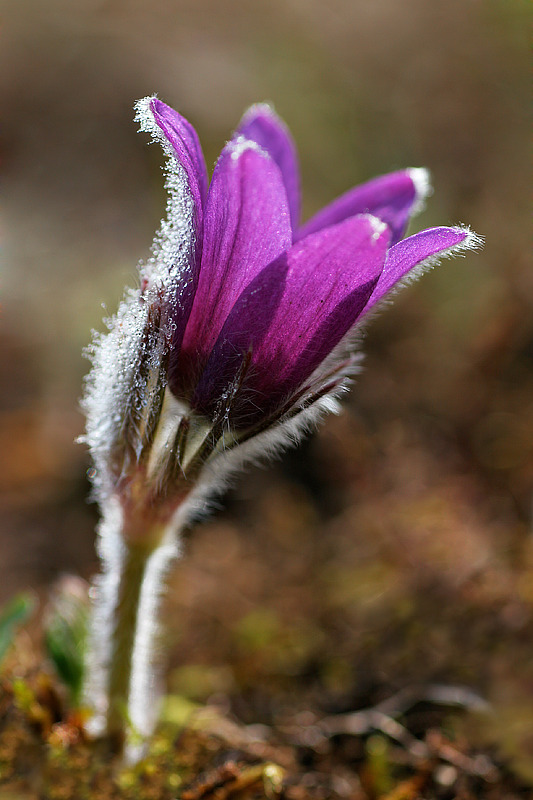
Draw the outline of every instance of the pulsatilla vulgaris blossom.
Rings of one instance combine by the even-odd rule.
[[[480,240],[465,227],[438,227],[403,238],[411,216],[418,211],[430,189],[427,174],[423,169],[408,169],[380,177],[349,191],[301,225],[299,177],[295,147],[285,126],[268,106],[258,105],[248,111],[218,159],[210,184],[196,131],[182,116],[153,96],[138,102],[137,116],[141,129],[162,145],[167,157],[168,212],[154,241],[151,258],[141,266],[139,287],[128,290],[105,335],[96,336],[92,349],[93,367],[86,386],[87,440],[94,460],[94,489],[103,513],[98,533],[103,569],[93,589],[93,609],[85,697],[93,711],[92,730],[104,732],[117,751],[129,738],[124,710],[138,732],[149,734],[154,721],[153,637],[163,573],[178,550],[177,531],[231,472],[249,458],[293,442],[326,411],[336,410],[336,400],[357,368],[353,345],[361,322],[395,288],[441,258],[476,246]]]
[[[248,111],[218,159],[210,184],[196,131],[186,119],[154,96],[137,103],[137,121],[167,153],[168,215],[155,239],[152,256],[141,268],[141,286],[129,292],[111,324],[109,333],[94,342],[94,367],[87,390],[88,436],[96,467],[95,487],[101,500],[112,495],[120,497],[124,513],[146,525],[144,509],[157,507],[167,518],[210,470],[208,482],[216,482],[214,462],[228,469],[249,455],[295,436],[322,411],[335,409],[335,397],[344,389],[357,364],[351,343],[360,323],[391,290],[438,259],[478,245],[478,238],[465,227],[437,227],[403,238],[411,216],[419,210],[430,188],[424,169],[407,169],[380,177],[350,190],[301,225],[299,176],[296,151],[288,130],[268,105],[256,105]],[[135,525],[129,525],[131,537],[146,535]]]

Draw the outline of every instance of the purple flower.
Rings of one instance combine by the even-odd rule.
[[[325,411],[336,410],[336,399],[355,371],[354,340],[361,322],[389,292],[440,258],[476,246],[480,240],[465,227],[433,228],[403,239],[407,225],[429,191],[425,170],[404,170],[381,177],[351,190],[301,225],[299,179],[295,147],[285,126],[268,106],[252,106],[221,154],[209,184],[201,146],[190,123],[153,96],[137,103],[138,121],[167,152],[168,213],[154,241],[151,258],[142,266],[140,287],[128,290],[105,335],[96,335],[90,352],[93,362],[84,397],[95,494],[103,511],[98,533],[102,572],[95,583],[85,698],[94,711],[93,731],[104,730],[116,748],[128,738],[124,707],[137,732],[149,733],[154,723],[153,634],[165,570],[179,551],[179,533],[199,508],[204,512],[209,495],[224,485],[228,475],[251,457],[293,443]]]
[[[408,169],[383,176],[352,189],[300,225],[299,172],[295,147],[287,128],[268,105],[252,106],[219,156],[210,184],[196,130],[182,116],[153,96],[137,103],[137,121],[167,152],[168,213],[154,242],[151,258],[141,268],[141,287],[130,291],[110,325],[110,333],[97,339],[93,348],[94,367],[86,392],[87,436],[97,466],[97,495],[112,494],[132,469],[146,462],[143,478],[170,473],[195,479],[199,468],[211,456],[278,426],[293,436],[299,431],[288,424],[297,417],[299,426],[321,410],[332,408],[332,399],[344,389],[355,368],[353,340],[361,322],[388,293],[441,258],[479,245],[480,239],[465,227],[437,227],[403,238],[411,216],[419,210],[430,189],[425,169]],[[163,463],[171,455],[178,467]]]
[[[138,105],[140,124],[158,138],[186,180],[193,209],[191,249],[172,308],[173,337],[168,376],[171,391],[206,417],[222,416],[236,429],[251,428],[290,409],[294,403],[331,391],[345,378],[345,370],[333,371],[327,358],[376,303],[410,273],[440,257],[474,245],[477,239],[465,228],[435,228],[402,240],[411,215],[420,207],[429,188],[425,170],[405,170],[377,178],[346,193],[300,226],[299,174],[295,147],[287,128],[267,105],[257,105],[248,111],[217,162],[209,188],[202,151],[193,127],[175,111],[153,96]]]

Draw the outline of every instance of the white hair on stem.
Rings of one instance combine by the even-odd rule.
[[[160,691],[158,687],[160,680],[158,665],[159,654],[157,646],[159,609],[165,586],[165,580],[173,561],[180,556],[179,532],[169,528],[162,542],[149,558],[141,590],[134,647],[132,657],[132,666],[129,690],[129,717],[134,731],[145,737],[151,733],[158,716]],[[126,747],[126,758],[131,761],[136,761],[143,747],[131,742]]]
[[[341,408],[332,394],[321,398],[289,420],[277,424],[233,449],[216,453],[204,467],[192,492],[177,510],[161,542],[147,560],[139,600],[128,694],[128,718],[134,735],[129,735],[126,747],[127,760],[134,761],[142,754],[142,746],[135,742],[135,733],[145,737],[151,733],[157,717],[158,703],[158,652],[156,647],[158,631],[158,614],[166,575],[174,560],[181,554],[180,535],[184,527],[194,519],[207,514],[213,505],[214,497],[225,489],[238,472],[251,462],[258,462],[280,455],[287,447],[296,446],[306,433],[314,429],[326,413],[338,413]],[[95,712],[89,726],[89,732],[96,736],[104,731],[108,702],[107,691],[120,577],[127,551],[120,537],[122,515],[118,502],[111,502],[105,507],[99,533],[99,553],[104,568],[93,587],[95,610],[91,635],[91,659],[85,687],[86,701]],[[338,385],[336,393],[342,392],[346,386]]]
[[[119,587],[119,577],[124,559],[125,547],[121,537],[122,513],[118,500],[109,500],[104,515],[100,521],[98,528],[97,550],[102,566],[102,571],[94,580],[89,594],[93,605],[87,648],[89,658],[87,663],[84,687],[84,704],[94,712],[87,725],[88,732],[95,736],[104,733],[105,717],[108,707],[107,681],[112,650],[112,640],[114,621],[114,610],[117,604]]]
[[[150,326],[150,311],[160,289],[178,299],[187,286],[187,273],[195,244],[193,219],[194,204],[185,171],[176,158],[154,119],[150,106],[154,97],[147,97],[136,104],[136,117],[141,129],[162,145],[168,159],[166,166],[166,186],[168,193],[166,216],[154,238],[151,257],[138,267],[148,286],[127,289],[115,315],[106,321],[108,333],[93,332],[93,341],[86,351],[93,364],[86,380],[82,406],[87,418],[86,433],[81,439],[89,446],[94,464],[93,492],[101,507],[102,517],[98,530],[98,551],[102,564],[102,572],[95,580],[92,588],[93,606],[89,637],[89,655],[84,690],[85,700],[94,712],[88,727],[95,734],[103,731],[109,700],[107,691],[112,655],[121,574],[124,568],[127,548],[121,534],[123,522],[121,506],[114,492],[121,461],[132,437],[135,457],[140,457],[140,439],[136,435],[136,413],[151,408],[166,383],[164,360],[168,347],[169,330],[165,319],[158,325]],[[158,606],[153,593],[154,579],[150,579],[140,601],[149,610]],[[148,576],[162,575],[157,556],[151,561],[147,571]],[[142,645],[147,639],[147,633],[141,625],[137,663],[143,664]],[[143,728],[137,714],[134,722]],[[130,426],[129,437],[124,428]],[[143,375],[140,364],[146,366]]]

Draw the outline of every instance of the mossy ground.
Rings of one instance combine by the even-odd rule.
[[[395,730],[392,715],[354,734],[335,732],[333,721],[347,719],[342,715],[321,720],[309,711],[290,716],[280,713],[278,725],[242,725],[217,706],[200,706],[178,694],[165,697],[162,722],[148,745],[145,756],[132,767],[109,755],[103,743],[88,740],[83,729],[83,712],[68,710],[63,689],[49,670],[43,671],[27,642],[14,650],[23,658],[11,657],[3,676],[0,691],[0,800],[195,800],[340,800],[345,797],[354,800],[518,800],[529,796],[530,789],[490,752],[471,745],[460,720],[466,711],[452,717],[427,703],[415,704],[419,711],[401,714]]]

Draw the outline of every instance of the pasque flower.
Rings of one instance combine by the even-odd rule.
[[[307,421],[306,409],[323,409],[344,386],[356,363],[350,343],[359,324],[391,290],[440,258],[477,246],[478,238],[465,227],[436,227],[402,239],[411,216],[420,209],[430,186],[424,169],[407,169],[377,178],[347,192],[301,226],[298,164],[294,144],[286,127],[268,105],[252,106],[221,153],[209,183],[202,151],[194,128],[182,116],[154,96],[137,103],[137,119],[168,154],[167,181],[170,196],[166,218],[155,241],[152,258],[141,268],[141,288],[130,292],[107,336],[95,342],[95,367],[87,390],[88,440],[96,460],[98,493],[108,495],[128,483],[130,467],[152,456],[152,462],[142,476],[167,484],[167,472],[196,478],[199,469],[210,458],[299,415]],[[162,438],[168,458],[164,468],[154,454],[151,440],[158,426],[165,429]],[[163,394],[167,394],[164,426],[160,426]]]
[[[351,190],[301,225],[299,175],[295,147],[286,127],[268,105],[256,105],[248,111],[218,159],[210,184],[201,147],[191,123],[154,96],[137,103],[139,126],[162,145],[167,157],[168,215],[155,239],[151,258],[140,268],[140,286],[128,292],[106,335],[95,339],[92,370],[86,391],[87,437],[95,463],[95,491],[104,512],[100,545],[110,573],[114,556],[108,540],[153,554],[163,541],[168,545],[177,528],[231,469],[250,456],[293,440],[323,411],[335,409],[335,397],[345,388],[357,365],[352,343],[362,321],[395,288],[442,257],[478,246],[479,239],[465,227],[437,227],[403,238],[411,216],[419,210],[429,191],[428,175],[424,169],[407,169],[380,177]],[[118,597],[120,589],[103,589],[100,594]],[[126,676],[134,695],[135,669]],[[102,703],[109,706],[109,687]],[[103,659],[108,665],[114,658],[108,653]],[[142,727],[142,713],[135,720]]]

